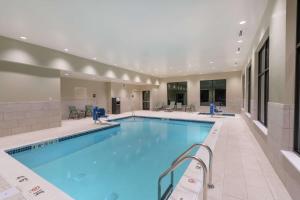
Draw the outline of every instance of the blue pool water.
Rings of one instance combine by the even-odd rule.
[[[97,131],[90,134],[56,143],[43,147],[17,153],[12,155],[16,159],[53,184],[77,200],[153,200],[157,198],[157,180],[160,174],[167,168],[176,157],[194,143],[198,143],[204,141],[213,125],[212,123],[194,122],[145,118],[127,118],[118,121],[121,125],[113,128]],[[175,172],[175,181],[177,182],[187,166],[187,164]],[[169,182],[170,178],[167,176],[163,183],[165,187]]]

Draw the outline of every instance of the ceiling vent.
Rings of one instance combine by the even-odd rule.
[[[243,35],[243,30],[240,30],[239,33],[239,37],[242,37]]]

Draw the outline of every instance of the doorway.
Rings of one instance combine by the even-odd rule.
[[[150,91],[143,91],[142,94],[143,109],[144,110],[150,110]]]

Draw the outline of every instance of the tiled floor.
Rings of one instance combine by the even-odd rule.
[[[13,187],[4,179],[4,178],[0,176],[0,199],[7,200],[25,200],[25,199],[21,193],[19,192],[15,194],[10,195],[8,194],[3,194],[8,192],[7,191],[11,188]]]
[[[209,116],[200,116],[194,113],[190,113],[174,112],[170,113],[162,112],[150,112],[140,111],[134,113],[137,115],[192,119],[202,120],[219,120],[223,123],[214,151],[213,182],[216,187],[208,192],[208,200],[292,200],[258,144],[244,121],[239,116],[235,117],[223,117],[211,119]],[[60,136],[93,128],[96,128],[91,119],[86,119],[82,120],[72,120],[63,122],[62,127],[13,136],[13,137],[0,138],[0,149],[38,141],[51,139]],[[130,113],[120,115],[125,116],[132,115]],[[0,175],[4,172],[1,169]],[[200,194],[199,199],[202,199]],[[1,154],[0,161],[1,163]]]
[[[212,200],[289,200],[291,199],[284,186],[277,175],[257,142],[244,121],[240,118],[228,118],[223,120],[223,126],[214,151],[215,158],[214,159],[214,172],[213,181],[216,186],[214,190],[209,190],[209,199]]]

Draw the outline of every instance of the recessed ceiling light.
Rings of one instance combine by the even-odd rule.
[[[97,60],[96,56],[95,58],[94,56],[93,60]]]
[[[67,52],[70,50],[66,48],[65,47],[64,51]]]
[[[212,61],[208,62],[211,64],[214,64],[214,62]]]
[[[242,21],[238,24],[242,25],[247,23],[247,22],[243,20],[244,21]]]
[[[24,36],[21,36],[20,39],[25,40],[28,38]]]
[[[243,40],[239,40],[236,42],[240,43],[243,43]]]
[[[240,51],[236,51],[236,54],[240,54]]]
[[[63,74],[66,76],[67,76],[71,75],[68,73]]]

